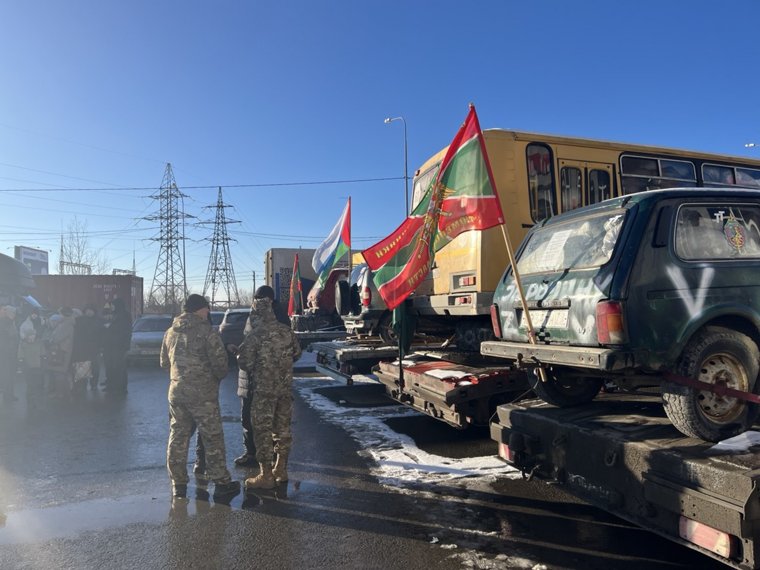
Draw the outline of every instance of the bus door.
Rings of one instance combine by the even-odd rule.
[[[613,165],[609,164],[563,159],[559,159],[560,201],[560,208],[562,212],[570,210],[585,205],[593,204],[612,197]]]

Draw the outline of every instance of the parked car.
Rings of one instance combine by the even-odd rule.
[[[131,345],[127,355],[128,362],[147,361],[158,361],[164,334],[172,324],[173,316],[169,314],[146,314],[138,318],[133,324],[131,340]]]
[[[225,312],[223,311],[210,311],[209,316],[211,321],[212,327],[214,331],[219,332],[219,327],[223,319]]]
[[[492,314],[497,341],[483,343],[481,350],[484,355],[504,357],[528,367],[543,366],[546,382],[534,378],[534,390],[544,401],[561,407],[592,401],[606,380],[626,389],[659,386],[667,417],[685,435],[716,442],[747,430],[758,416],[758,404],[707,389],[709,385],[757,393],[760,349],[760,191],[723,188],[697,188],[652,191],[616,198],[551,218],[529,232],[519,249],[517,265],[537,338],[535,346],[528,343],[526,320],[512,271],[508,268],[495,292]]]
[[[244,336],[244,330],[246,322],[250,314],[250,308],[236,308],[234,309],[228,309],[225,313],[222,321],[219,326],[219,332],[225,347],[230,344],[238,346],[242,343]]]

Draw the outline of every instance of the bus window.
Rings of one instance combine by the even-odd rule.
[[[736,167],[736,180],[738,185],[745,186],[760,186],[760,170],[741,168]]]
[[[696,178],[695,169],[693,163],[684,161],[660,159],[661,177],[666,178],[687,181],[692,183],[696,183]]]
[[[696,176],[694,164],[690,161],[659,158],[642,157],[626,155],[621,158],[621,176],[623,191],[625,195],[648,190],[682,186],[696,185]]]
[[[732,167],[704,164],[702,167],[703,180],[705,185],[735,185],[734,170]]]
[[[414,211],[417,206],[425,195],[429,188],[437,173],[440,163],[438,163],[429,169],[424,173],[419,174],[415,179],[413,183],[412,205],[410,211]]]
[[[653,177],[658,177],[659,175],[657,160],[652,158],[635,157],[631,156],[624,156],[622,159],[622,174],[627,175],[631,175]]]
[[[534,222],[538,222],[555,214],[554,199],[555,194],[553,186],[553,174],[551,154],[548,147],[536,144],[529,144],[526,149],[527,169],[531,216]]]
[[[611,198],[611,191],[610,176],[608,171],[594,169],[589,172],[588,191],[588,198],[587,203],[592,204]]]
[[[560,173],[561,199],[561,207],[563,212],[574,209],[582,205],[582,175],[580,169],[572,167],[562,167]]]

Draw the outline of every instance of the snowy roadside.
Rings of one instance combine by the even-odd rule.
[[[431,454],[420,449],[410,437],[393,431],[384,421],[390,418],[412,416],[420,413],[411,409],[396,406],[388,407],[361,408],[343,407],[318,393],[314,389],[336,386],[345,386],[345,382],[341,382],[328,378],[298,378],[294,386],[302,398],[325,419],[342,427],[360,444],[365,454],[374,460],[373,474],[384,484],[397,485],[399,481],[420,484],[454,480],[477,479],[480,484],[492,481],[499,477],[520,477],[519,472],[494,456],[463,458],[450,458]],[[372,382],[368,380],[355,380],[355,386]]]

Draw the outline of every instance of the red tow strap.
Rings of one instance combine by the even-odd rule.
[[[727,396],[758,404],[760,404],[760,395],[755,394],[730,388],[722,384],[713,384],[674,374],[666,371],[663,375],[667,380],[703,391],[711,392],[720,396]]]

